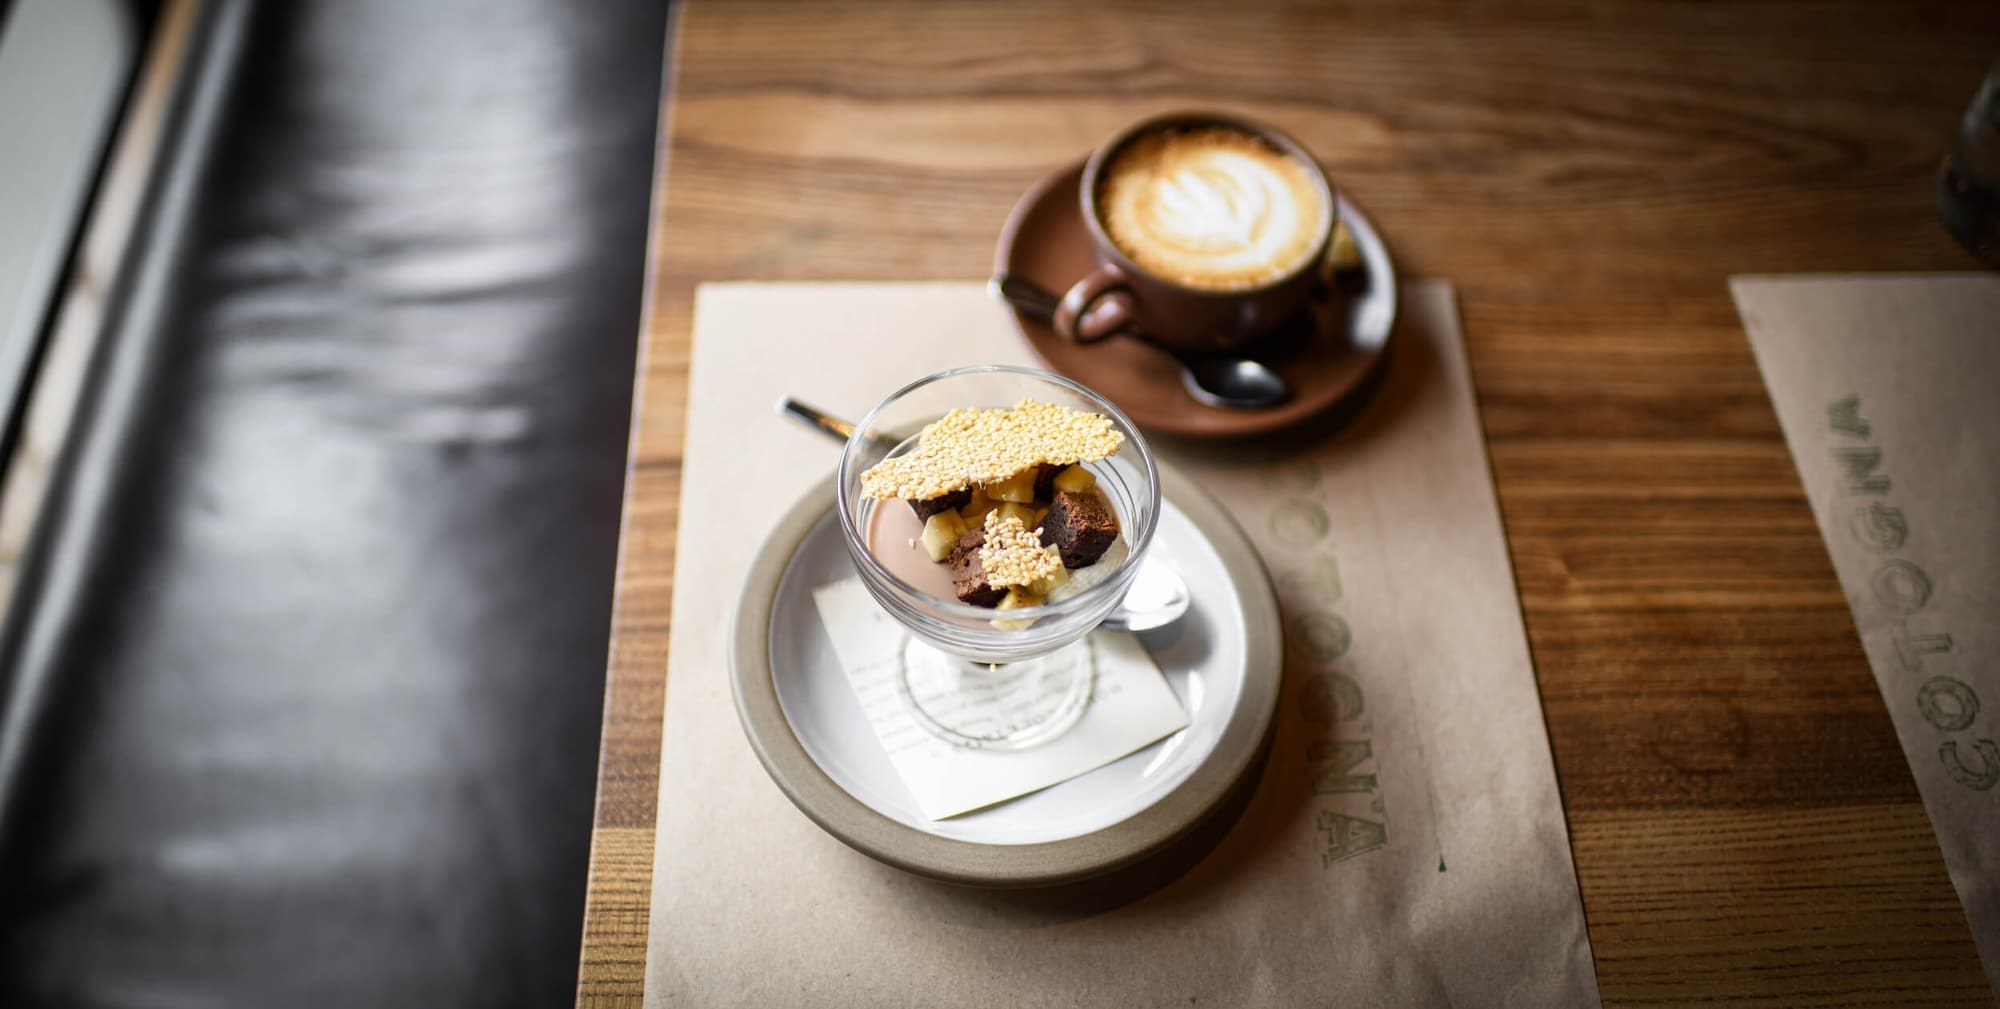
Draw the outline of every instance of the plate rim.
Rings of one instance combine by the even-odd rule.
[[[1274,587],[1255,547],[1225,508],[1191,479],[1165,463],[1160,464],[1162,492],[1208,537],[1236,589],[1244,614],[1245,669],[1242,693],[1213,749],[1180,786],[1128,819],[1076,837],[1021,845],[994,845],[930,835],[886,816],[848,793],[807,753],[782,711],[770,665],[770,623],[781,578],[807,535],[833,506],[832,476],[819,481],[795,502],[759,548],[730,618],[728,654],[731,690],[741,727],[767,774],[799,811],[832,836],[869,857],[912,873],[956,884],[992,888],[1029,888],[1073,883],[1131,865],[1168,846],[1219,808],[1261,755],[1283,690],[1282,626]]]

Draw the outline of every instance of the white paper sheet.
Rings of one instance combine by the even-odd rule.
[[[929,733],[912,716],[898,688],[907,633],[875,601],[858,579],[848,579],[816,589],[813,597],[838,659],[890,761],[927,817],[944,819],[1036,791],[1096,769],[1186,727],[1188,719],[1170,686],[1133,634],[1098,630],[1088,640],[1089,657],[1095,662],[1094,696],[1077,725],[1046,744],[1016,751],[975,750],[951,745]],[[1012,715],[999,704],[988,704],[973,712],[958,712],[976,732],[981,719],[997,725]],[[1061,657],[1073,661],[1083,657],[1072,650]]]
[[[2000,992],[2000,719],[2000,442],[2000,275],[1734,278],[1732,289],[1793,455],[1967,917],[1989,979]]]

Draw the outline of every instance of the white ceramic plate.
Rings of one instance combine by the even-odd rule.
[[[1279,693],[1282,650],[1275,594],[1250,542],[1217,502],[1174,469],[1160,467],[1164,505],[1150,558],[1177,568],[1190,587],[1192,606],[1181,622],[1140,636],[1191,717],[1188,728],[1109,765],[1041,791],[961,817],[932,822],[920,812],[867,723],[817,614],[812,590],[855,575],[832,513],[831,481],[811,491],[773,530],[747,576],[731,627],[731,684],[746,735],[775,783],[809,817],[840,840],[888,864],[950,882],[992,887],[1049,886],[1087,878],[1140,861],[1208,819],[1255,764],[1270,730]]]
[[[987,809],[941,821],[930,821],[919,809],[884,752],[834,654],[811,597],[815,588],[856,575],[831,512],[812,528],[780,581],[769,635],[772,675],[785,717],[808,754],[841,787],[870,808],[921,832],[983,844],[1033,844],[1080,836],[1115,824],[1140,812],[1179,786],[1212,751],[1242,693],[1245,659],[1242,606],[1214,548],[1180,509],[1166,502],[1149,557],[1178,571],[1191,590],[1192,606],[1177,624],[1139,635],[1189,716],[1190,726],[1150,746],[1082,776]]]

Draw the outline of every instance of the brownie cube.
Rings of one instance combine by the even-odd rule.
[[[1042,544],[1056,546],[1066,568],[1075,569],[1093,565],[1117,539],[1119,528],[1115,513],[1095,491],[1074,492],[1055,492],[1051,507],[1042,524]]]
[[[1056,476],[1067,467],[1044,463],[1038,467],[1033,492],[1035,502],[1044,503],[1051,501],[1054,491],[1053,482]]]
[[[956,596],[962,602],[981,607],[995,607],[1006,594],[1006,590],[994,587],[988,583],[980,552],[985,540],[984,529],[972,529],[963,534],[953,548],[948,559]]]
[[[969,487],[934,498],[923,500],[911,500],[909,503],[920,522],[927,521],[931,516],[946,510],[956,510],[963,507],[970,502],[972,491]]]

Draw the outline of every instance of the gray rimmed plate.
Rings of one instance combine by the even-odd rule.
[[[812,601],[813,589],[855,575],[832,510],[832,481],[822,482],[795,505],[766,540],[748,575],[731,625],[731,686],[745,733],[776,785],[813,821],[846,844],[889,865],[947,882],[988,887],[1050,886],[1086,879],[1142,861],[1206,820],[1253,767],[1273,721],[1282,671],[1281,629],[1275,594],[1251,543],[1219,503],[1176,470],[1160,467],[1164,507],[1150,556],[1177,569],[1190,587],[1193,605],[1181,622],[1140,636],[1190,715],[1189,727],[1118,761],[1044,790],[960,817],[932,822],[920,812],[880,746],[832,651]]]

